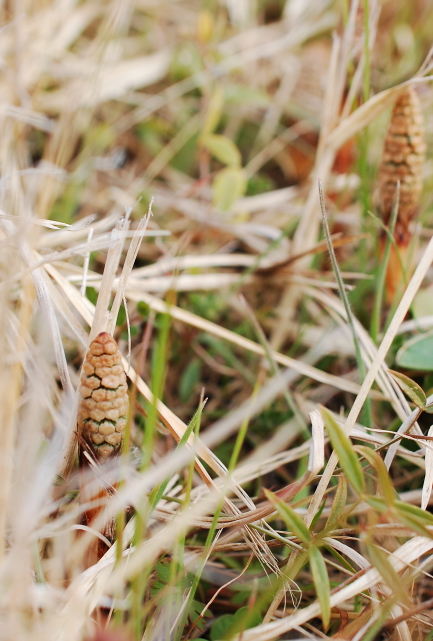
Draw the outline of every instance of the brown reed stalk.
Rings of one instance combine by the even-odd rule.
[[[84,512],[84,525],[91,525],[104,508],[103,503],[114,490],[112,484],[104,480],[104,468],[99,467],[105,463],[107,467],[114,467],[121,450],[124,430],[127,422],[129,399],[125,373],[122,363],[122,356],[114,339],[108,332],[101,332],[90,344],[82,369],[80,390],[81,400],[78,411],[79,454],[81,476],[80,490],[82,502],[94,501],[98,505]],[[101,557],[107,547],[99,540],[89,557],[94,561]],[[102,533],[112,543],[114,534],[114,522],[109,522]],[[91,471],[102,471],[92,479]]]
[[[396,196],[397,182],[400,181],[400,190],[399,207],[394,234],[397,246],[400,253],[400,260],[395,246],[391,248],[386,277],[386,292],[387,302],[391,303],[400,284],[403,280],[401,264],[406,265],[408,248],[412,235],[410,224],[418,214],[422,185],[422,176],[426,147],[424,137],[423,117],[418,96],[414,89],[409,87],[398,99],[394,107],[385,141],[384,149],[379,174],[380,206],[383,219],[386,225],[389,225],[393,204]],[[384,235],[381,242],[382,254],[385,243]]]

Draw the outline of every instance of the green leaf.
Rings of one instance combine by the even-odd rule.
[[[214,134],[208,134],[200,139],[202,143],[214,157],[222,163],[230,166],[237,167],[241,167],[242,158],[239,150],[233,141],[226,136]]]
[[[116,321],[116,326],[118,327],[123,325],[126,321],[126,311],[124,305],[121,305],[119,309],[118,315]]]
[[[260,613],[256,610],[250,611],[248,607],[246,606],[241,608],[234,614],[225,614],[218,618],[212,626],[210,637],[211,641],[219,641],[230,638],[243,630],[255,627],[261,623],[262,619]]]
[[[74,221],[76,213],[82,202],[84,187],[83,183],[76,180],[71,180],[67,186],[62,190],[62,194],[55,203],[50,213],[51,220],[72,224]]]
[[[176,53],[172,58],[171,67],[171,75],[174,81],[179,81],[203,70],[203,58],[202,53],[194,41],[190,39],[180,46]]]
[[[375,496],[367,495],[364,497],[367,503],[377,512],[382,513],[380,514],[385,513],[388,509],[388,507],[385,502],[383,498]]]
[[[155,578],[151,583],[150,594],[153,599],[158,597],[161,605],[172,605],[175,599],[180,605],[184,600],[185,590],[188,584],[188,580],[182,574],[183,570],[181,566],[171,560],[164,559],[158,562],[155,568]],[[191,623],[194,622],[199,630],[203,631],[205,624],[205,618],[211,617],[212,613],[208,610],[204,613],[203,617],[200,616],[204,608],[204,604],[192,598],[188,606],[187,616]]]
[[[331,413],[325,408],[321,408],[323,419],[333,447],[339,459],[340,464],[348,479],[352,486],[358,494],[363,494],[365,489],[365,484],[363,470],[355,453],[351,442]]]
[[[396,501],[394,506],[398,517],[404,524],[422,536],[433,538],[433,533],[425,527],[433,525],[433,515],[415,506],[409,505],[400,501]]]
[[[164,583],[168,583],[172,575],[172,568],[169,562],[166,559],[165,561],[161,561],[157,563],[156,568],[156,576],[158,580]]]
[[[205,618],[210,618],[213,614],[208,610],[204,613],[203,617],[200,616],[204,608],[204,604],[196,600],[192,600],[189,609],[188,613],[188,617],[191,622],[194,622],[198,629],[202,632],[205,626]]]
[[[234,605],[244,605],[250,596],[251,590],[245,589],[245,585],[244,587],[243,585],[244,589],[239,589],[239,591],[234,593],[230,600],[233,606]]]
[[[148,319],[149,315],[150,308],[148,304],[140,300],[137,304],[137,311],[141,317],[142,317],[146,320]]]
[[[259,611],[255,610],[251,610],[248,606],[244,606],[237,611],[234,615],[233,621],[230,627],[229,632],[230,637],[235,635],[243,630],[249,629],[257,626],[262,622],[262,617]]]
[[[330,620],[330,584],[325,562],[321,553],[317,547],[313,546],[309,549],[309,561],[317,596],[320,604],[323,623],[325,630],[328,628]]]
[[[402,580],[388,559],[388,556],[378,547],[374,544],[370,544],[366,542],[365,546],[367,550],[369,558],[373,566],[377,569],[387,585],[398,598],[399,601],[408,603],[408,596],[406,592],[403,588]]]
[[[340,516],[346,504],[347,498],[347,482],[343,474],[339,478],[339,482],[331,509],[325,528],[327,530],[333,529],[333,528],[338,522]]]
[[[327,543],[325,541],[323,544],[323,548],[327,550],[347,571],[353,574],[356,574],[356,570],[337,550]]]
[[[224,93],[222,89],[218,87],[214,92],[209,102],[208,108],[206,114],[204,124],[202,131],[202,136],[204,137],[213,132],[217,127],[221,117],[224,103]]]
[[[246,102],[249,106],[254,105],[260,107],[265,107],[269,105],[272,99],[270,95],[263,90],[244,85],[226,83],[225,86],[225,98],[228,103],[244,105]]]
[[[396,358],[396,363],[401,367],[424,371],[433,371],[433,332],[429,332],[414,337],[406,342],[397,353]]]
[[[409,528],[421,536],[429,538],[432,538],[432,533],[417,519],[407,515],[398,513],[398,516],[401,522]]]
[[[382,459],[379,454],[370,448],[365,446],[358,446],[353,448],[364,457],[377,472],[378,480],[378,488],[383,495],[386,503],[389,506],[393,506],[395,499],[395,493],[389,475],[388,471]]]
[[[94,287],[87,287],[86,290],[86,297],[95,305],[96,305],[98,297],[98,294]]]
[[[212,184],[212,188],[213,204],[223,211],[229,210],[234,202],[243,195],[246,187],[246,180],[244,172],[241,168],[233,167],[226,167],[226,168],[217,173]]]
[[[151,585],[151,590],[150,590],[152,598],[155,598],[159,593],[164,588],[172,581],[174,576],[175,570],[167,560],[163,560],[158,562],[155,568],[155,579]]]
[[[406,503],[399,500],[395,502],[395,507],[400,514],[404,514],[413,518],[419,519],[423,523],[429,526],[433,526],[433,514],[427,511],[423,510],[417,506]]]
[[[273,493],[265,489],[264,491],[269,501],[270,501],[286,524],[289,530],[295,534],[303,544],[307,545],[311,543],[312,538],[311,534],[302,518],[291,508]]]
[[[426,405],[426,397],[424,392],[420,386],[410,378],[399,372],[393,370],[389,370],[390,373],[407,396],[414,402],[417,407],[424,409]]]
[[[192,359],[185,369],[180,379],[179,388],[179,395],[182,402],[185,403],[190,400],[195,386],[196,386],[200,379],[201,373],[201,361],[197,359]]]
[[[225,638],[226,634],[230,627],[233,621],[234,615],[230,614],[225,614],[218,618],[212,626],[210,636],[211,641],[218,641]]]

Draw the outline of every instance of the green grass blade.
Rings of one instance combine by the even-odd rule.
[[[329,411],[324,408],[321,408],[323,419],[333,447],[339,459],[342,468],[352,486],[358,494],[363,494],[365,490],[364,474],[362,468],[354,450],[351,441]]]
[[[426,407],[427,400],[424,392],[420,386],[414,381],[405,375],[399,372],[392,370],[388,370],[392,376],[396,381],[401,388],[406,394],[415,404],[418,408],[423,409]]]
[[[346,292],[341,274],[333,246],[328,223],[326,209],[322,187],[319,179],[319,191],[323,228],[333,269],[339,289],[339,292],[345,308],[347,320],[350,328],[354,345],[359,374],[360,382],[362,383],[366,374],[364,363],[362,358],[360,346],[350,305]],[[368,398],[365,403],[364,420],[367,427],[371,427],[372,423],[371,412],[371,404]]]
[[[269,501],[270,501],[286,524],[290,531],[291,531],[298,537],[300,541],[306,545],[310,544],[312,536],[305,523],[301,517],[291,508],[274,494],[268,490],[265,490],[265,493]]]
[[[309,550],[309,561],[317,596],[320,604],[323,623],[325,630],[328,628],[330,621],[330,584],[325,562],[319,549],[315,546],[311,546]]]
[[[409,598],[407,593],[404,588],[404,583],[388,559],[387,554],[374,544],[365,542],[365,546],[372,565],[379,571],[384,581],[401,602],[408,604]]]
[[[386,240],[383,258],[379,262],[380,266],[377,281],[376,293],[372,315],[370,333],[373,341],[377,344],[380,327],[380,320],[382,312],[383,298],[384,294],[386,273],[392,244],[396,247],[398,253],[398,247],[394,238],[394,232],[398,214],[400,195],[400,184],[398,181],[397,185],[396,196],[391,215],[389,230],[386,230]]]
[[[339,518],[343,511],[347,501],[347,482],[344,476],[342,474],[339,478],[338,486],[335,495],[334,499],[328,519],[326,525],[326,531],[331,530],[337,525]]]
[[[356,451],[366,458],[372,467],[376,470],[378,478],[378,489],[382,494],[387,505],[391,507],[394,503],[396,495],[387,469],[381,456],[376,452],[370,448],[365,446],[356,446]]]

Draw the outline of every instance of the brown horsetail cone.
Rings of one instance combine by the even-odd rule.
[[[426,147],[424,136],[423,118],[418,96],[412,88],[408,88],[398,99],[394,108],[385,141],[381,167],[379,171],[380,203],[384,222],[388,225],[391,215],[392,209],[396,194],[397,183],[400,179],[400,192],[399,209],[395,233],[398,243],[409,244],[409,223],[417,215],[422,187],[422,178]]]
[[[129,399],[125,373],[122,363],[122,357],[115,340],[110,334],[102,332],[90,344],[82,369],[80,390],[82,399],[78,410],[78,428],[81,436],[95,454],[98,460],[105,460],[119,452],[121,447],[123,434],[127,421]]]
[[[388,304],[392,302],[396,292],[403,281],[400,259],[405,268],[411,234],[409,228],[410,222],[417,216],[422,188],[422,180],[426,146],[424,136],[423,118],[418,96],[412,88],[408,88],[399,97],[394,107],[385,141],[382,161],[379,172],[380,208],[385,225],[389,225],[396,194],[398,181],[400,181],[399,206],[394,235],[401,257],[391,245],[386,277],[386,296]],[[381,239],[382,255],[386,241],[384,234]]]

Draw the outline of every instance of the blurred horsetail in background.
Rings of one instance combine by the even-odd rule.
[[[404,278],[401,265],[407,268],[407,252],[412,235],[410,224],[414,222],[419,210],[426,150],[422,112],[418,96],[413,88],[408,88],[397,100],[393,110],[385,142],[381,165],[379,170],[380,202],[384,223],[389,226],[393,205],[397,197],[397,184],[399,180],[398,209],[396,217],[394,235],[397,247],[392,246],[387,271],[387,296],[390,303]]]
[[[433,382],[432,166],[433,118],[432,6],[427,0],[316,0],[202,0],[25,0],[1,4],[0,269],[0,640],[29,641],[229,641],[336,638],[348,641],[423,641],[432,638],[433,604],[432,428]]]

